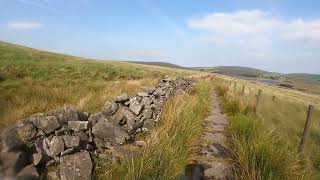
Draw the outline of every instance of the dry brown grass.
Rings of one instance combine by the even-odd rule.
[[[124,93],[131,94],[148,87],[152,87],[157,83],[157,79],[143,79],[139,80],[127,80],[105,81],[100,81],[84,85],[60,86],[53,84],[31,85],[26,82],[25,86],[10,94],[10,100],[6,102],[6,107],[1,110],[0,117],[0,125],[5,126],[10,124],[22,118],[38,112],[43,112],[65,105],[73,105],[82,111],[95,112],[99,111],[105,102],[106,101],[115,96]]]
[[[102,160],[98,161],[97,176],[100,179],[177,179],[179,175],[183,170],[185,166],[192,158],[194,154],[196,146],[198,142],[198,138],[202,131],[202,123],[209,110],[211,84],[207,81],[199,84],[191,95],[186,94],[172,98],[165,104],[165,108],[159,123],[157,127],[147,134],[145,140],[147,145],[140,150],[139,151],[142,155],[138,157],[126,159],[121,165],[111,163]]]
[[[259,84],[255,84],[245,81],[236,79],[232,79],[233,81],[231,87],[229,83],[230,82],[222,81],[222,84],[230,89],[229,94],[234,96],[230,96],[230,99],[237,99],[239,107],[243,108],[247,105],[251,106],[255,104],[257,92],[261,88],[262,94],[257,116],[260,120],[263,131],[271,131],[289,146],[290,151],[295,152],[297,151],[301,138],[309,104],[315,104],[315,110],[313,115],[310,133],[303,154],[303,162],[307,172],[308,177],[316,179],[320,178],[320,152],[319,150],[320,146],[319,142],[320,138],[320,129],[318,120],[320,116],[319,98],[318,95],[305,94],[297,91],[277,88]],[[243,83],[245,86],[245,94],[241,94]],[[236,91],[234,88],[234,82],[237,82]],[[273,96],[275,96],[275,100],[273,102]]]

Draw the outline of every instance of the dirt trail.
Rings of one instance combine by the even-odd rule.
[[[212,96],[212,102],[210,115],[205,119],[204,126],[204,132],[200,140],[201,146],[198,158],[195,160],[197,164],[201,166],[204,172],[204,179],[233,179],[232,176],[231,165],[229,164],[228,157],[229,152],[227,145],[227,138],[225,134],[225,130],[229,123],[229,120],[226,115],[222,114],[219,102],[219,99],[215,91],[213,89]]]

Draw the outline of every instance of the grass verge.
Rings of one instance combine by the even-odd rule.
[[[191,160],[195,152],[197,145],[198,138],[202,131],[202,122],[209,111],[211,84],[209,81],[204,81],[199,83],[189,95],[185,94],[171,98],[166,102],[163,114],[158,126],[151,131],[145,138],[146,146],[139,150],[141,152],[141,156],[126,159],[120,164],[111,163],[104,160],[98,160],[96,169],[97,179],[177,179],[187,163]]]
[[[274,131],[265,128],[263,122],[252,113],[252,101],[242,98],[239,94],[230,92],[227,87],[217,83],[216,87],[217,91],[221,98],[223,110],[228,114],[231,120],[228,132],[230,136],[231,156],[235,166],[235,175],[237,179],[309,179],[313,177],[305,171],[304,163],[296,152],[297,151],[291,149],[289,145]]]

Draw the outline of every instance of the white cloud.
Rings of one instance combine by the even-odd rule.
[[[286,24],[285,29],[283,33],[283,36],[290,39],[305,39],[320,40],[320,19],[318,19],[311,21],[306,21],[300,18]]]
[[[38,23],[40,22],[25,21],[21,21],[19,22],[11,22],[7,24],[8,28],[16,30],[27,30],[38,29],[44,26],[42,25],[44,24]]]
[[[259,10],[253,10],[251,11],[238,11],[230,13],[212,13],[200,18],[194,18],[188,20],[188,25],[193,28],[198,29],[219,33],[226,34],[252,34],[261,33],[270,30],[279,24],[277,20],[270,17],[268,12],[264,12]]]
[[[257,10],[244,10],[240,11],[230,12],[210,13],[202,17],[188,19],[187,22],[188,26],[192,28],[209,32],[222,36],[237,36],[241,37],[246,36],[272,36],[274,38],[299,39],[303,39],[320,40],[320,19],[308,21],[301,19],[295,19],[287,21],[282,20],[275,17],[270,13],[265,11]]]

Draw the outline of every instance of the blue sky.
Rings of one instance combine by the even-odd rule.
[[[203,0],[199,1],[183,0],[120,0],[116,1],[110,0],[0,0],[0,40],[21,44],[41,49],[86,57],[105,59],[151,61],[162,61],[174,63],[185,66],[208,66],[231,65],[255,67],[278,72],[297,72],[320,73],[320,1],[312,0],[299,1],[295,0],[267,0],[263,1],[243,0]]]

